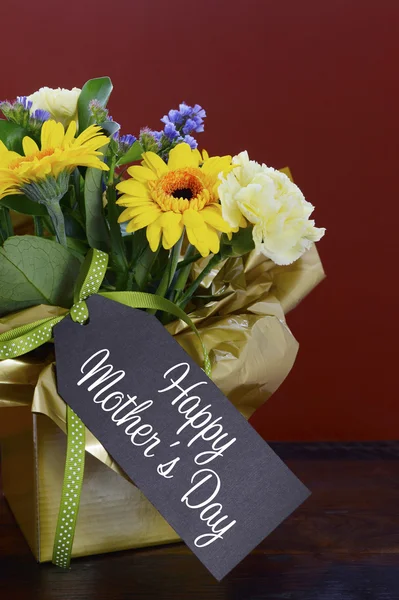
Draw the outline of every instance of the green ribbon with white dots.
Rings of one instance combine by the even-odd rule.
[[[70,564],[74,536],[80,501],[84,472],[85,450],[85,425],[67,404],[66,412],[67,442],[66,460],[60,507],[55,536],[52,562],[61,568],[68,568]],[[52,328],[67,315],[44,319],[12,329],[0,335],[0,360],[6,360],[20,356],[52,340]],[[85,300],[91,295],[98,292],[106,272],[108,264],[108,254],[92,248],[84,260],[75,289],[74,303],[69,313],[73,321],[82,324],[89,318],[89,311]],[[200,341],[204,358],[204,372],[211,377],[211,364],[207,350],[196,327],[186,313],[171,301],[156,295],[142,292],[101,292],[99,295],[134,308],[160,310],[172,314],[186,323],[193,331]]]
[[[85,455],[85,425],[67,404],[66,411],[67,443],[66,459],[62,491],[53,549],[52,563],[63,568],[69,568],[72,552],[73,542],[78,514],[84,473]],[[98,292],[106,272],[108,264],[108,255],[101,251],[91,248],[83,264],[75,287],[74,298],[74,304],[70,311],[71,320],[82,325],[89,317],[88,307],[85,301],[91,294]]]

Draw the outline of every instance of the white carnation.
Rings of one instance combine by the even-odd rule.
[[[232,228],[245,227],[249,221],[253,226],[253,238],[256,249],[279,265],[288,265],[298,259],[314,242],[319,241],[325,232],[325,228],[317,228],[314,221],[309,219],[315,207],[306,201],[300,189],[283,173],[249,159],[246,151],[234,157],[232,162],[238,166],[225,176],[220,176],[221,182],[218,189],[223,217]]]
[[[77,103],[81,90],[75,87],[71,90],[60,88],[54,89],[47,87],[43,87],[29,96],[28,100],[32,101],[31,113],[40,108],[50,113],[51,118],[62,123],[66,128],[73,119],[77,122]]]

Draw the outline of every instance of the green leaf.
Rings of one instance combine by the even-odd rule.
[[[24,128],[17,124],[6,120],[0,120],[0,140],[3,141],[7,148],[16,152],[22,153],[22,138],[29,134]]]
[[[103,210],[102,170],[93,168],[88,168],[86,172],[84,192],[86,223],[86,232],[89,245],[94,248],[105,251],[109,251],[110,237]]]
[[[109,98],[113,87],[112,83],[109,77],[102,77],[89,80],[84,85],[80,94],[78,102],[78,110],[79,130],[82,131],[88,127],[90,119],[89,101],[96,99],[102,107],[106,107]]]
[[[68,237],[67,238],[67,244],[68,248],[73,255],[78,257],[78,258],[83,260],[89,250],[88,244],[84,241]]]
[[[66,236],[70,238],[86,241],[86,234],[84,229],[82,225],[77,217],[77,213],[74,211],[69,209],[64,212],[65,228]]]
[[[23,214],[37,216],[45,216],[48,214],[46,209],[44,205],[40,204],[29,199],[23,195],[11,195],[4,197],[1,201],[2,205],[15,211]]]
[[[114,121],[105,121],[105,122],[101,124],[102,129],[110,136],[111,136],[120,130],[120,124]]]
[[[26,235],[12,237],[8,239],[0,249],[0,315],[32,306],[42,304],[54,305],[68,308],[72,305],[74,284],[79,273],[81,261],[73,255],[70,251],[53,241]]]
[[[135,141],[126,154],[119,159],[116,166],[120,166],[136,161],[140,159],[144,150],[139,141]]]
[[[253,250],[255,246],[252,235],[252,226],[248,226],[245,228],[240,228],[238,232],[233,234],[230,241],[225,234],[222,235],[221,246],[221,253],[223,258],[231,256],[242,256]]]

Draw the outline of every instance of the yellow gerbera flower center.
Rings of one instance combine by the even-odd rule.
[[[182,213],[186,210],[191,209],[200,211],[209,203],[218,199],[212,197],[212,181],[207,181],[207,177],[203,174],[199,168],[187,167],[167,172],[157,180],[148,182],[148,187],[150,191],[152,199],[156,202],[163,211],[172,211],[176,213]]]
[[[40,151],[34,153],[28,156],[22,156],[11,163],[8,167],[12,170],[14,170],[21,166],[21,164],[29,162],[33,162],[35,159],[40,160],[45,157],[53,155],[55,151],[54,148],[47,148],[47,149]]]

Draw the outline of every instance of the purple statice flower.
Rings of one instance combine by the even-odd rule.
[[[181,125],[181,124],[183,120],[183,115],[178,111],[180,110],[172,109],[168,112],[168,115],[164,115],[164,117],[162,117],[161,122],[166,123],[164,124],[171,123],[177,125]]]
[[[31,118],[36,120],[40,122],[43,122],[49,119],[51,115],[48,111],[40,109],[36,109],[32,114],[31,112]]]
[[[158,143],[160,143],[163,135],[164,135],[164,132],[162,131],[157,131],[149,129],[148,132],[154,139]]]
[[[169,141],[173,141],[177,139],[179,136],[179,132],[176,128],[175,124],[171,122],[169,122],[165,124],[164,131],[165,136],[167,137]]]
[[[147,127],[140,129],[139,141],[145,151],[152,151],[156,153],[160,150],[161,146],[161,140],[164,133],[163,131],[158,132],[151,129]]]
[[[33,102],[25,96],[18,96],[14,102],[0,102],[0,108],[7,120],[15,123],[25,128],[29,134],[36,138],[40,139],[40,133],[43,122],[50,118],[50,113],[44,110],[39,109],[32,111]]]
[[[96,124],[100,125],[107,121],[113,121],[113,118],[109,114],[108,110],[104,107],[101,104],[97,99],[94,99],[89,102],[89,109],[92,116]]]
[[[180,137],[178,141],[180,142],[184,142],[188,144],[192,150],[196,149],[198,147],[198,143],[196,139],[190,135],[185,135],[184,137]]]
[[[138,139],[133,135],[127,134],[120,136],[119,131],[116,131],[112,137],[113,139],[118,145],[117,155],[122,156],[127,153],[130,148],[134,143]]]
[[[16,103],[21,104],[25,110],[31,110],[33,103],[31,100],[27,100],[29,99],[25,96],[17,96],[16,101]]]
[[[183,102],[179,106],[179,110],[172,109],[160,120],[167,126],[174,125],[179,132],[185,135],[188,135],[195,132],[198,133],[204,131],[203,121],[206,116],[206,112],[201,106],[197,104],[192,107]]]
[[[137,139],[134,135],[130,134],[126,134],[122,136],[120,136],[119,143],[125,144],[126,145],[130,148]]]

